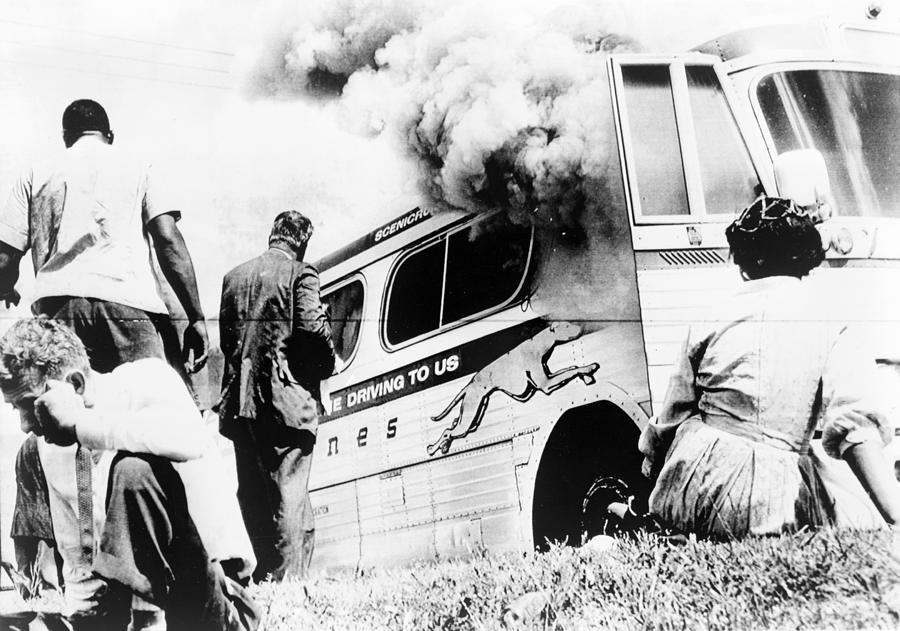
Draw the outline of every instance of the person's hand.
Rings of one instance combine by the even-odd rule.
[[[0,298],[4,301],[6,308],[10,308],[19,304],[21,297],[19,293],[15,288],[11,288],[9,291],[1,295],[0,294]]]
[[[70,383],[56,380],[47,380],[46,391],[34,401],[34,413],[40,427],[41,434],[48,443],[64,446],[71,445],[77,441],[76,428],[77,423],[83,416],[86,410],[83,399]]]
[[[185,330],[183,338],[183,361],[188,374],[193,374],[201,370],[206,363],[208,358],[209,348],[209,341],[205,321],[201,319],[191,322]]]

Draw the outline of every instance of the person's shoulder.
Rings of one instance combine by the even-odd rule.
[[[319,274],[317,268],[313,265],[308,263],[297,261],[293,271],[295,286],[308,290],[318,290],[320,283]]]
[[[98,144],[96,151],[99,156],[103,158],[106,164],[110,165],[119,170],[123,174],[131,176],[137,176],[144,179],[148,177],[152,169],[150,160],[144,155],[134,151],[129,147],[121,145],[117,143],[111,144]]]
[[[264,254],[259,254],[248,259],[232,267],[225,275],[226,279],[232,279],[245,276],[252,272],[255,268],[259,266],[260,262],[264,258]]]
[[[37,188],[46,183],[63,176],[67,170],[68,156],[65,149],[56,149],[38,157],[30,157],[24,162],[19,164],[17,172],[21,181],[28,181]]]
[[[269,249],[254,260],[259,261],[264,265],[285,270],[290,270],[293,274],[298,276],[310,274],[318,275],[316,268],[304,261],[300,261],[293,257],[283,255],[285,254],[274,249]]]

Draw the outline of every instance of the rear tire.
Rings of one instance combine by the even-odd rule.
[[[609,502],[626,500],[629,493],[639,498],[646,496],[648,484],[640,473],[642,457],[637,448],[639,429],[631,419],[611,403],[600,403],[570,410],[558,422],[546,445],[540,461],[535,483],[532,518],[534,546],[540,550],[546,550],[551,542],[580,546],[583,535],[614,534],[619,530],[614,519],[605,519],[605,508]],[[619,480],[622,485],[610,484],[588,497],[593,484],[603,478]],[[612,489],[627,489],[618,493]]]

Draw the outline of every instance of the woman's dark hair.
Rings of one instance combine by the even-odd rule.
[[[822,262],[825,254],[820,235],[811,218],[790,200],[778,198],[763,197],[744,210],[741,214],[726,230],[726,236],[734,261],[750,279],[779,275],[802,277]]]

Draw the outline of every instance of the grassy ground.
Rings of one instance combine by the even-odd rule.
[[[608,552],[555,548],[544,554],[524,555],[476,554],[468,559],[434,561],[401,568],[352,572],[300,582],[265,583],[253,589],[266,614],[266,630],[320,629],[467,630],[515,628],[526,629],[849,629],[898,628],[898,617],[887,604],[889,589],[900,582],[900,570],[887,558],[888,535],[883,532],[822,532],[730,543],[693,542],[678,546],[647,537],[619,542]]]

